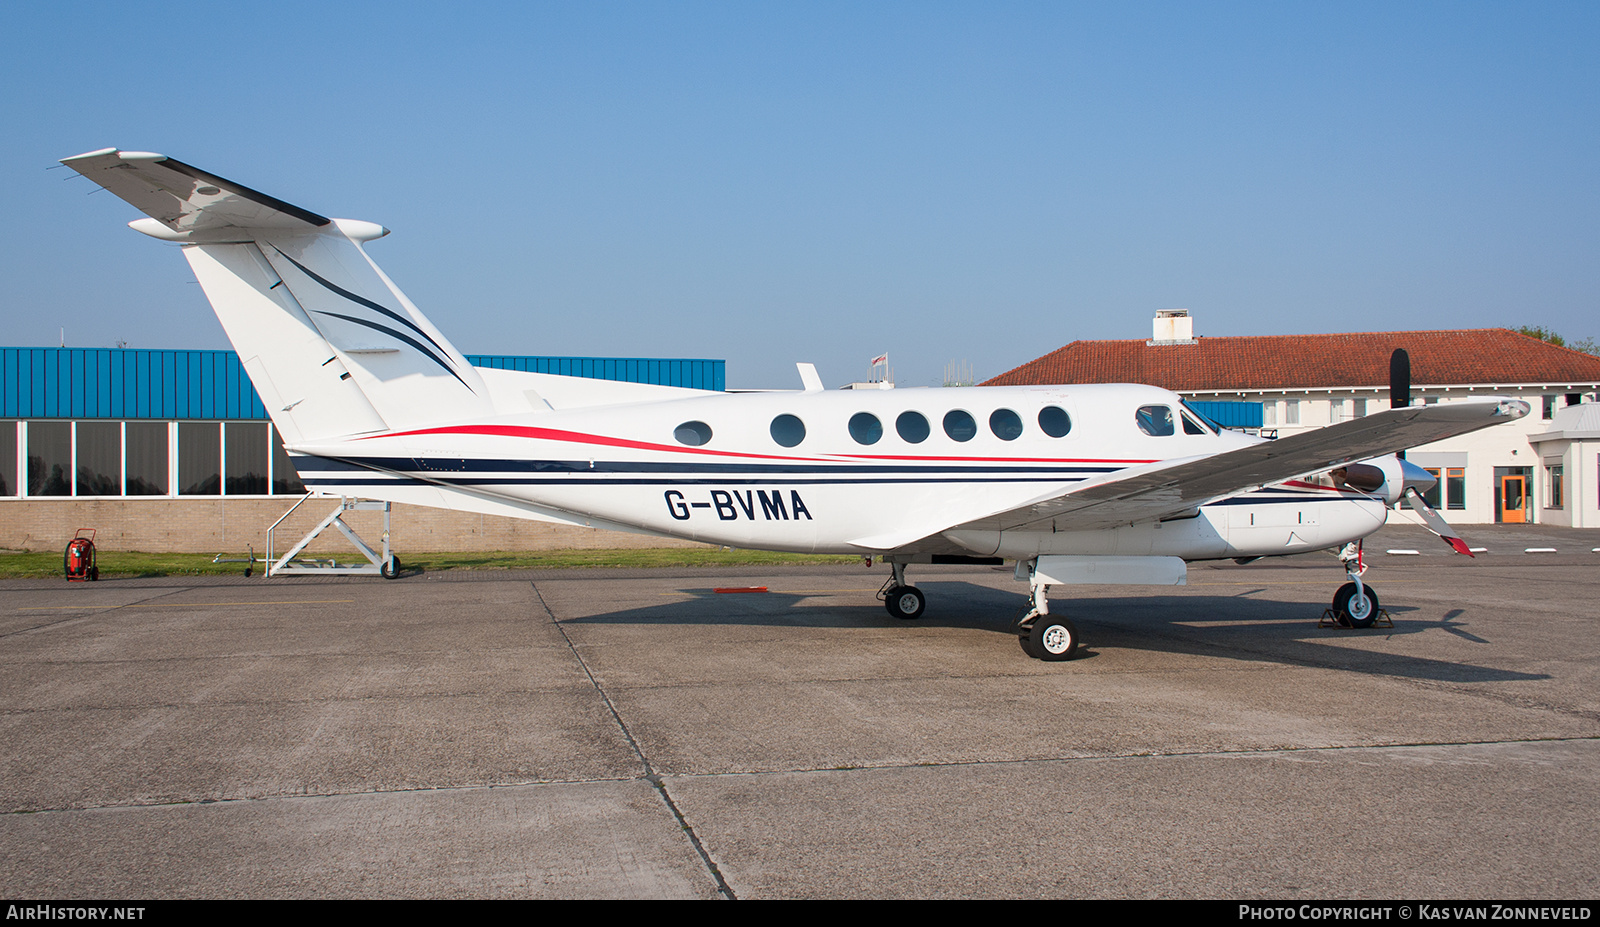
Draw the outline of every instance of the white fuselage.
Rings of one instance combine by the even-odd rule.
[[[1371,533],[1384,523],[1389,500],[1317,482],[1289,481],[1200,507],[1194,516],[1078,531],[1069,516],[1017,531],[949,528],[994,512],[1030,505],[1133,467],[1179,458],[1204,457],[1259,442],[1260,438],[1213,428],[1185,412],[1178,395],[1152,386],[1100,385],[720,394],[484,418],[291,449],[307,486],[330,493],[506,512],[741,547],[803,552],[891,555],[926,537],[977,555],[1029,558],[1042,554],[1174,556],[1189,560],[1280,555],[1338,546]]]

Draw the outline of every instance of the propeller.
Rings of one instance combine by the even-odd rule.
[[[1425,500],[1414,485],[1408,479],[1404,492],[1404,499],[1411,508],[1420,515],[1429,529],[1443,540],[1458,553],[1475,558],[1475,555],[1442,517]],[[1402,467],[1411,467],[1406,462],[1402,461]],[[1432,481],[1437,482],[1430,475],[1423,471]]]
[[[1464,541],[1423,497],[1418,487],[1427,490],[1437,484],[1437,477],[1405,460],[1405,451],[1396,454],[1400,460],[1403,477],[1403,497],[1407,505],[1421,517],[1427,527],[1460,554],[1475,557]],[[1411,374],[1409,355],[1403,348],[1395,348],[1390,357],[1390,408],[1404,408],[1411,404],[1410,386]]]
[[[1411,405],[1410,386],[1411,374],[1409,356],[1404,348],[1395,348],[1391,355],[1390,362],[1390,408],[1403,408]],[[1402,462],[1405,458],[1405,450],[1401,450],[1396,455]]]
[[[1410,388],[1411,373],[1409,356],[1405,349],[1397,348],[1391,353],[1390,364],[1390,408],[1401,408],[1411,405]]]
[[[1401,499],[1423,519],[1425,526],[1460,554],[1475,557],[1464,541],[1423,497],[1422,492],[1431,490],[1438,480],[1429,472],[1405,460],[1404,450],[1395,454],[1399,460],[1401,475]],[[1331,471],[1329,475],[1335,483],[1364,493],[1377,493],[1384,485],[1388,476],[1381,467],[1368,464],[1353,463]],[[1390,362],[1390,408],[1405,408],[1411,404],[1409,355],[1402,347],[1392,351]]]

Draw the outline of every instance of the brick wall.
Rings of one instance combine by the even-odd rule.
[[[252,544],[258,554],[264,553],[266,529],[294,504],[294,497],[267,499],[40,499],[0,501],[0,549],[61,550],[79,528],[94,528],[99,549],[149,552],[242,553]],[[641,548],[706,545],[626,533],[396,504],[391,514],[391,548],[401,555],[406,551],[544,550],[570,548]],[[337,498],[308,500],[274,533],[277,550],[286,550],[338,506]],[[344,518],[370,546],[381,544],[382,512],[346,512]],[[353,552],[353,547],[331,526],[319,536],[307,552]]]

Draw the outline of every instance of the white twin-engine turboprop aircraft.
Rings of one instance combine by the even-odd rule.
[[[1031,583],[1030,607],[1015,627],[1026,653],[1044,660],[1068,660],[1078,647],[1078,631],[1066,617],[1048,611],[1048,587],[1075,584],[1184,584],[1188,560],[1255,558],[1339,547],[1350,580],[1334,597],[1334,610],[1348,625],[1371,625],[1378,599],[1362,581],[1359,540],[1384,524],[1389,505],[1405,497],[1453,547],[1467,548],[1420,498],[1432,476],[1392,455],[1399,450],[1522,417],[1526,402],[1487,400],[1398,408],[1275,441],[1221,430],[1168,390],[1132,384],[824,392],[812,366],[800,364],[803,391],[731,394],[474,367],[368,258],[362,245],[388,233],[375,223],[325,218],[159,154],[104,149],[62,162],[148,214],[131,227],[182,248],[308,486],[326,493],[629,531],[739,547],[881,557],[893,570],[881,595],[891,615],[913,619],[924,613],[924,595],[905,578],[908,563],[1017,561],[1016,576]]]

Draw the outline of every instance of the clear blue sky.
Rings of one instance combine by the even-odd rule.
[[[162,152],[323,214],[378,221],[394,231],[369,252],[464,352],[725,357],[730,387],[798,387],[794,361],[816,361],[827,385],[865,377],[870,356],[889,350],[901,386],[935,385],[951,359],[990,377],[1077,338],[1148,338],[1154,309],[1190,307],[1202,336],[1544,324],[1574,339],[1600,334],[1600,3],[1589,3],[808,3],[224,4],[13,4],[1,31],[6,219],[0,227],[5,343],[93,346],[222,347],[227,343],[177,250],[124,228],[134,210],[52,164],[58,158],[106,146]]]

